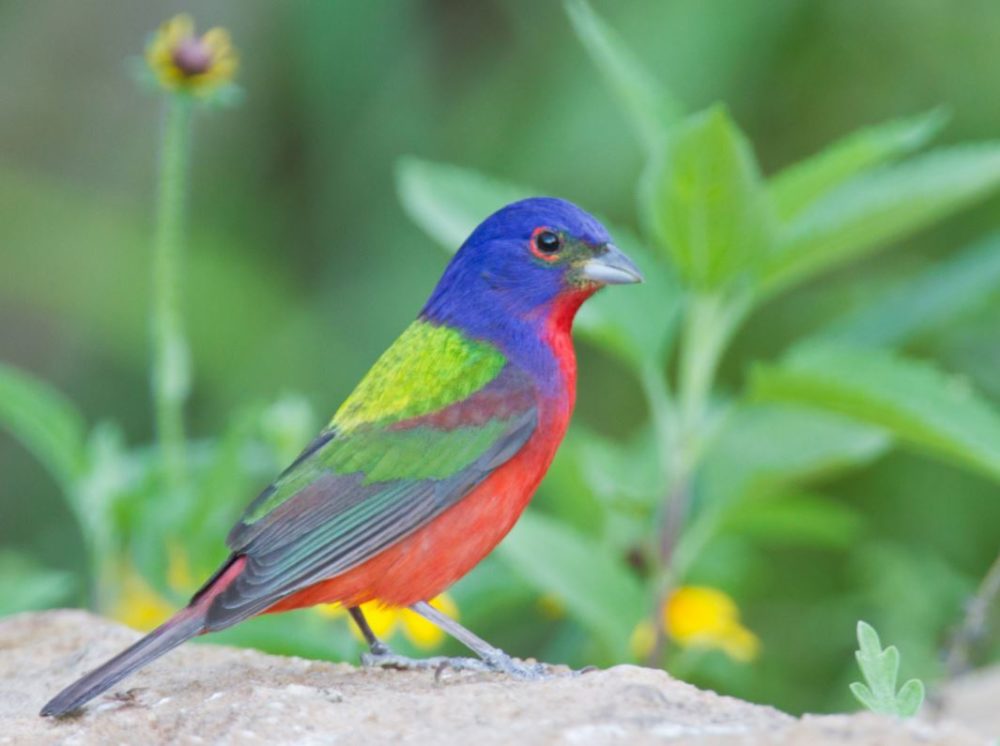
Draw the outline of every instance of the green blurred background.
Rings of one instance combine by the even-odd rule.
[[[196,129],[184,311],[196,367],[188,424],[195,439],[217,435],[240,408],[296,391],[321,415],[332,411],[375,358],[415,315],[448,257],[407,218],[396,195],[394,165],[404,154],[455,163],[571,199],[623,225],[635,225],[635,183],[645,158],[616,99],[605,89],[557,1],[210,2],[197,4],[199,26],[226,25],[241,52],[244,102],[237,108],[199,114]],[[184,7],[177,3],[108,1],[102,3],[2,2],[0,11],[0,359],[53,384],[78,405],[88,422],[118,421],[129,443],[148,443],[152,430],[149,384],[150,238],[160,103],[130,80],[124,60],[141,52],[147,33]],[[1000,4],[986,0],[955,4],[946,0],[800,1],[657,0],[623,3],[593,2],[651,70],[694,110],[722,99],[752,142],[766,174],[861,126],[946,105],[952,116],[942,142],[989,139],[1000,132],[1000,98],[993,94],[1000,57]],[[865,537],[847,551],[769,546],[718,557],[742,567],[737,592],[745,623],[763,639],[763,654],[750,666],[711,661],[688,672],[693,680],[793,710],[845,707],[855,619],[875,617],[888,640],[926,652],[917,669],[932,670],[935,647],[1000,548],[1000,507],[996,483],[922,456],[893,451],[821,487],[863,515]],[[772,358],[840,313],[873,298],[1000,225],[1000,198],[994,197],[885,253],[860,261],[782,296],[751,316],[722,363],[721,390],[742,387],[748,364]],[[84,543],[57,485],[16,441],[0,431],[0,544],[46,567],[80,574]],[[910,340],[906,351],[962,375],[995,403],[1000,401],[1000,293],[953,321]],[[578,422],[611,438],[624,438],[646,414],[643,398],[615,360],[586,343],[581,345]],[[542,652],[500,629],[493,635],[523,656]],[[82,577],[67,601],[86,602]]]

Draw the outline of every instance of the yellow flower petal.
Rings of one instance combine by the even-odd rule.
[[[322,616],[333,619],[344,617],[347,615],[347,610],[340,604],[335,603],[331,604],[319,604],[314,607],[315,611]]]
[[[164,23],[151,39],[145,53],[147,63],[161,85],[168,90],[184,90],[200,95],[205,95],[232,81],[238,68],[238,59],[229,34],[224,28],[212,28],[200,38],[196,36],[194,22],[190,16],[181,14]],[[189,60],[189,66],[184,66],[183,59]]]
[[[555,594],[547,593],[540,596],[537,601],[537,607],[542,616],[548,619],[557,620],[565,617],[566,611],[565,603]]]
[[[145,631],[152,630],[170,617],[175,610],[173,606],[161,596],[132,568],[125,569],[120,593],[110,613],[111,617],[134,629]]]
[[[167,547],[168,561],[166,573],[167,585],[174,591],[181,593],[187,593],[194,590],[197,582],[192,574],[187,554],[180,545],[175,542],[170,542]]]
[[[421,649],[430,649],[439,646],[444,638],[444,633],[435,625],[409,609],[405,609],[400,612],[404,632],[408,639],[417,647]],[[429,601],[431,605],[453,619],[458,619],[459,610],[453,599],[445,593]]]
[[[663,609],[663,625],[668,634],[682,646],[720,649],[736,660],[751,661],[759,651],[759,639],[741,624],[738,607],[731,597],[717,589],[701,586],[684,586],[676,590],[669,598]]]
[[[360,607],[372,631],[380,640],[387,639],[394,633],[400,622],[400,610],[386,607],[374,602],[369,602]],[[352,624],[352,628],[356,629],[356,625]]]
[[[652,651],[656,640],[656,630],[655,626],[649,619],[640,621],[633,631],[630,638],[629,644],[629,648],[633,656],[638,659],[646,658]]]

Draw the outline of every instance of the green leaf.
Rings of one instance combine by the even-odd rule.
[[[887,429],[902,441],[922,450],[1000,479],[1000,415],[959,377],[946,375],[932,366],[876,350],[865,350],[819,342],[795,348],[780,364],[757,366],[752,373],[751,388],[757,399],[791,401],[841,413],[861,421]]]
[[[869,658],[877,656],[881,651],[881,642],[876,630],[869,624],[860,619],[857,625],[857,637],[859,645],[859,653],[864,656]]]
[[[783,220],[794,217],[818,198],[857,174],[921,148],[940,132],[949,117],[943,109],[939,108],[912,118],[900,119],[861,129],[834,143],[818,153],[787,168],[773,177],[770,184],[770,191],[777,212]]]
[[[895,646],[890,646],[883,650],[877,633],[872,626],[860,620],[857,625],[857,635],[859,646],[855,656],[867,684],[856,682],[850,684],[850,690],[863,705],[873,712],[900,717],[909,717],[916,713],[922,703],[924,690],[922,682],[911,678],[897,693],[896,689],[899,667],[899,652]]]
[[[805,407],[784,404],[744,405],[735,408],[706,452],[699,482],[704,501],[709,504],[731,501],[749,494],[770,493],[777,486],[830,476],[867,463],[882,455],[892,442],[882,429],[855,422],[846,417]]]
[[[984,197],[1000,184],[1000,143],[982,143],[941,149],[896,165],[883,167],[849,180],[817,201],[784,226],[778,251],[772,253],[762,279],[765,292],[775,292],[900,239]]]
[[[472,170],[446,164],[424,161],[410,156],[398,160],[396,172],[397,191],[403,207],[409,217],[433,239],[449,252],[455,252],[480,222],[487,216],[509,203],[536,195],[532,190],[492,179]]]
[[[728,283],[739,275],[749,273],[770,248],[774,233],[773,212],[750,145],[720,105],[690,117],[672,130],[659,157],[653,160],[647,173],[641,195],[643,212],[659,242],[666,248],[682,276],[699,290],[711,290]]]
[[[879,703],[872,691],[865,684],[858,682],[853,682],[849,684],[850,690],[862,705],[871,711],[878,712]]]
[[[896,709],[898,714],[902,717],[910,717],[915,716],[922,704],[925,696],[925,689],[922,681],[915,679],[909,679],[901,688],[896,697]]]
[[[643,284],[625,289],[604,290],[582,308],[576,327],[582,335],[634,367],[649,361],[657,363],[664,359],[675,328],[679,309],[680,293],[675,279],[661,261],[647,252],[631,232],[604,222],[617,244],[638,264],[645,277]],[[449,251],[455,251],[484,217],[510,202],[537,194],[536,190],[495,180],[468,169],[410,158],[400,160],[397,170],[397,185],[405,211],[427,234]]]
[[[726,511],[722,523],[722,530],[774,543],[796,546],[815,547],[844,548],[852,546],[861,534],[863,523],[860,513],[845,503],[819,495],[793,494],[761,499],[748,499],[739,501]]]
[[[0,555],[0,616],[16,612],[49,608],[65,602],[74,588],[75,583],[73,578],[69,573],[43,568],[27,557],[11,551],[2,551]]]
[[[544,592],[553,594],[564,603],[570,613],[604,644],[610,660],[623,660],[629,658],[628,645],[630,637],[646,606],[639,583],[626,566],[610,553],[594,546],[594,540],[536,512],[528,511],[520,520],[515,528],[499,548],[500,556],[528,581]]]
[[[833,342],[872,347],[898,345],[904,343],[923,330],[945,323],[983,302],[1000,287],[1000,235],[993,235],[932,266],[917,277],[903,284],[871,303],[837,320],[819,334]]]
[[[609,439],[585,428],[577,428],[571,444],[577,456],[578,466],[581,476],[593,494],[606,503],[635,503],[650,506],[662,496],[663,487],[663,474],[659,463],[661,446],[651,426],[638,429],[627,441]]]
[[[62,394],[39,380],[8,366],[0,364],[0,424],[8,429],[49,471],[65,490],[69,490],[81,473],[84,463],[85,424],[82,416]]]
[[[627,44],[594,12],[585,0],[566,0],[565,7],[575,32],[596,66],[603,75],[610,89],[619,97],[628,113],[637,136],[648,149],[652,150],[658,146],[668,127],[682,115],[684,109],[651,74],[638,61]]]

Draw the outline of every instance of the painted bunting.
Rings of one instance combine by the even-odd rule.
[[[567,429],[575,399],[576,365],[571,336],[572,321],[581,304],[604,285],[641,282],[637,267],[613,245],[604,226],[572,203],[553,198],[534,198],[507,205],[479,225],[454,256],[420,315],[378,360],[321,433],[282,474],[251,503],[226,540],[232,554],[183,609],[144,638],[65,689],[41,709],[41,715],[59,716],[74,710],[135,671],[194,636],[225,628],[256,615],[325,603],[346,605],[370,645],[369,664],[403,666],[420,663],[394,655],[369,629],[359,605],[374,600],[393,607],[411,607],[473,650],[478,659],[450,659],[457,667],[479,667],[529,678],[539,670],[507,656],[426,603],[477,565],[512,528],[544,476]]]

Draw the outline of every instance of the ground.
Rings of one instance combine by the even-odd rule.
[[[628,666],[525,683],[490,674],[377,671],[210,645],[185,645],[130,678],[74,716],[58,721],[38,717],[38,709],[58,690],[135,639],[138,633],[80,610],[19,614],[0,620],[0,743],[31,744],[207,743],[216,744],[354,744],[409,743],[490,745],[495,744],[766,744],[985,744],[987,734],[1000,732],[996,703],[1000,702],[1000,673],[956,686],[943,697],[943,714],[962,718],[962,722],[942,719],[899,722],[866,714],[794,718],[776,710],[699,690],[659,671]]]

